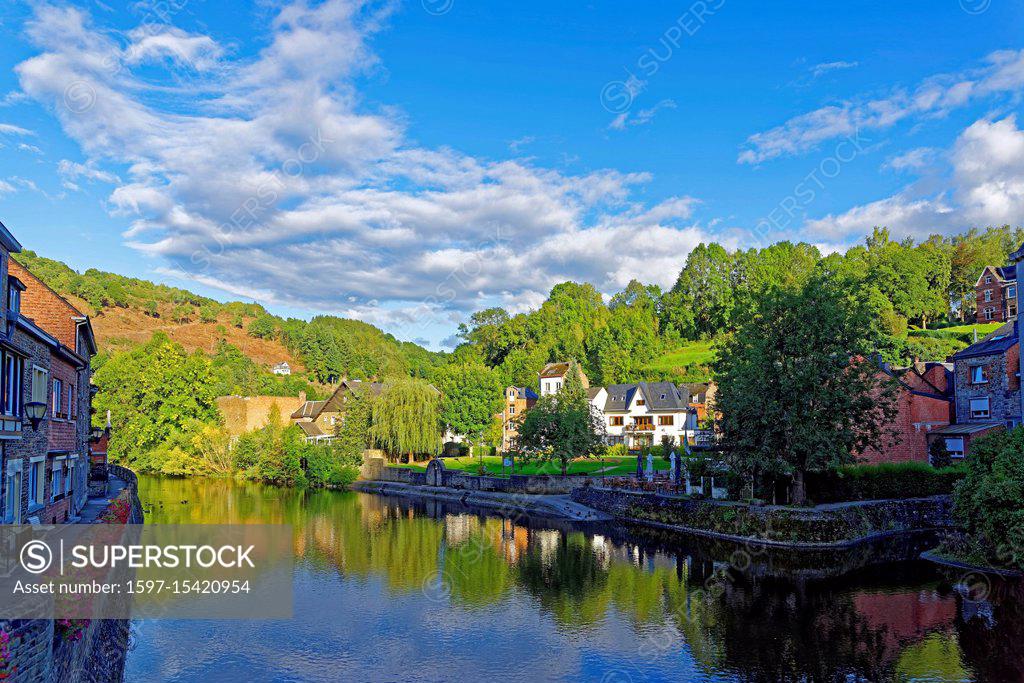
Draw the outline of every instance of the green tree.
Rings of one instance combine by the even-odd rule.
[[[733,257],[720,245],[713,243],[706,245],[701,243],[688,255],[686,263],[664,303],[666,321],[668,325],[676,327],[683,338],[694,339],[701,337],[712,337],[728,328],[734,303],[732,280]]]
[[[798,290],[778,289],[767,293],[750,320],[720,344],[714,368],[719,382],[714,408],[722,415],[718,426],[729,449],[732,467],[748,477],[792,475],[794,503],[802,504],[806,499],[805,474],[852,463],[867,447],[879,444],[884,426],[895,414],[892,386],[880,380],[877,366],[864,357],[870,352],[871,321],[867,307],[856,298],[855,291],[817,277]]]
[[[442,393],[441,412],[442,423],[458,434],[478,440],[491,423],[495,414],[501,410],[503,390],[501,379],[498,373],[482,364],[460,364],[446,366],[437,372],[438,387]]]
[[[971,453],[966,459],[967,475],[957,486],[954,498],[954,510],[956,517],[980,553],[993,564],[1024,568],[1024,457],[1024,426],[1010,431],[989,435],[971,442]]]
[[[189,322],[193,313],[193,309],[191,305],[182,303],[174,307],[172,314],[172,319],[179,324],[183,324]]]
[[[248,324],[247,332],[249,336],[261,339],[271,339],[275,337],[277,333],[277,319],[273,316],[265,314],[256,318]]]
[[[347,401],[343,418],[337,429],[337,437],[335,444],[342,464],[358,465],[362,463],[363,452],[371,446],[372,432],[373,399],[371,392],[365,392],[351,398]]]
[[[411,462],[417,454],[435,455],[440,452],[441,443],[440,420],[440,395],[436,389],[424,380],[409,378],[400,378],[386,384],[380,395],[373,401],[371,435],[376,443],[392,456],[407,454]]]
[[[199,317],[202,322],[207,323],[211,323],[216,322],[218,314],[218,310],[216,306],[212,304],[205,304],[199,308]]]
[[[563,390],[555,394],[541,397],[531,410],[527,412],[518,429],[520,447],[527,459],[558,463],[564,476],[567,471],[569,463],[575,459],[594,455],[602,449],[605,433],[603,417],[592,409],[580,380],[575,362],[572,362]]]

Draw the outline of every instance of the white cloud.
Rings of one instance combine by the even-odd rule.
[[[39,53],[16,67],[24,93],[54,108],[66,133],[82,146],[87,162],[62,161],[58,169],[67,187],[78,188],[82,179],[114,184],[109,200],[110,211],[132,220],[124,240],[138,251],[164,258],[174,275],[268,303],[357,316],[413,338],[428,320],[448,324],[483,301],[501,299],[511,308],[539,301],[558,280],[585,279],[613,292],[634,277],[669,285],[690,249],[708,236],[691,218],[696,199],[680,196],[650,207],[631,198],[650,178],[648,174],[600,170],[574,176],[522,160],[484,160],[452,150],[417,147],[405,138],[403,115],[390,109],[367,112],[351,79],[377,66],[365,40],[382,27],[389,10],[351,0],[327,0],[312,7],[300,2],[284,7],[272,22],[272,38],[255,59],[232,58],[211,38],[170,29],[138,37],[138,51],[125,50],[84,12],[70,7],[40,6],[27,29]],[[133,71],[138,62],[157,58],[156,68],[173,68],[173,52],[209,59],[199,95],[187,88],[154,90]],[[108,170],[112,162],[127,168],[123,179]]]
[[[666,109],[676,109],[677,105],[674,100],[669,99],[665,99],[650,108],[638,110],[634,117],[629,110],[620,114],[609,124],[609,128],[616,130],[624,130],[628,127],[645,125],[651,122],[659,111]]]
[[[755,164],[781,156],[805,152],[828,140],[853,134],[859,130],[885,129],[913,116],[937,116],[977,100],[1008,93],[1017,93],[1024,89],[1024,50],[1018,51],[999,51],[989,54],[983,67],[959,73],[938,75],[925,80],[911,91],[898,89],[881,98],[853,100],[823,107],[790,119],[782,125],[748,137],[745,149],[740,152],[737,162]]]
[[[27,152],[38,155],[42,155],[43,153],[42,149],[37,146],[26,143],[19,143],[18,148],[19,150]]]
[[[890,197],[851,209],[843,213],[809,221],[805,227],[811,238],[841,241],[865,234],[875,226],[887,226],[897,235],[908,235],[920,238],[935,233],[947,233],[973,226],[980,227],[991,225],[1021,225],[1024,214],[1024,131],[1018,128],[1015,115],[998,120],[983,119],[975,122],[960,134],[950,154],[952,174],[949,186],[923,196],[918,195],[914,184]]]
[[[939,154],[939,150],[928,147],[922,147],[909,150],[901,154],[895,156],[889,159],[883,164],[883,168],[895,171],[921,170],[933,164]]]
[[[811,68],[811,76],[816,79],[830,72],[854,68],[858,66],[858,62],[854,61],[834,61],[830,62],[820,63]]]
[[[36,134],[33,131],[16,125],[4,123],[0,123],[0,134],[4,135],[21,136],[32,136]]]

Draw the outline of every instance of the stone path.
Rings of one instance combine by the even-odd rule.
[[[90,496],[80,514],[79,524],[94,524],[108,506],[111,500],[117,497],[126,486],[125,482],[119,478],[110,475],[106,495],[96,496]]]

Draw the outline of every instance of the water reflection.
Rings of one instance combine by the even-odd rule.
[[[1001,584],[992,588],[991,609],[980,610],[951,588],[952,581],[924,563],[899,563],[845,574],[850,557],[835,558],[833,571],[824,555],[780,569],[793,554],[754,554],[736,545],[674,539],[615,528],[581,528],[559,522],[504,518],[437,503],[417,503],[357,493],[303,492],[234,482],[142,478],[139,491],[154,523],[280,523],[294,526],[297,620],[286,625],[263,622],[213,626],[224,641],[217,647],[181,637],[190,624],[144,623],[128,665],[129,679],[191,680],[225,668],[251,680],[452,680],[507,679],[818,681],[846,680],[1015,681],[1024,676],[1024,618],[1020,587]],[[284,631],[316,633],[310,638],[280,638],[269,654],[251,646]]]

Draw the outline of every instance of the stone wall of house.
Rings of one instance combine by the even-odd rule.
[[[955,365],[956,401],[956,417],[958,423],[983,422],[1005,422],[1012,419],[1021,420],[1021,397],[1020,380],[1017,376],[1020,361],[1019,343],[1004,353],[982,356],[957,361]],[[990,417],[983,419],[972,418],[970,412],[970,399],[987,398],[990,402]],[[985,367],[985,375],[988,379],[987,383],[972,384],[970,375],[972,367],[979,365]]]
[[[269,423],[271,413],[276,408],[284,424],[288,424],[290,415],[307,400],[303,393],[298,397],[258,396],[226,396],[217,398],[216,403],[224,419],[225,428],[232,437],[264,427]]]

